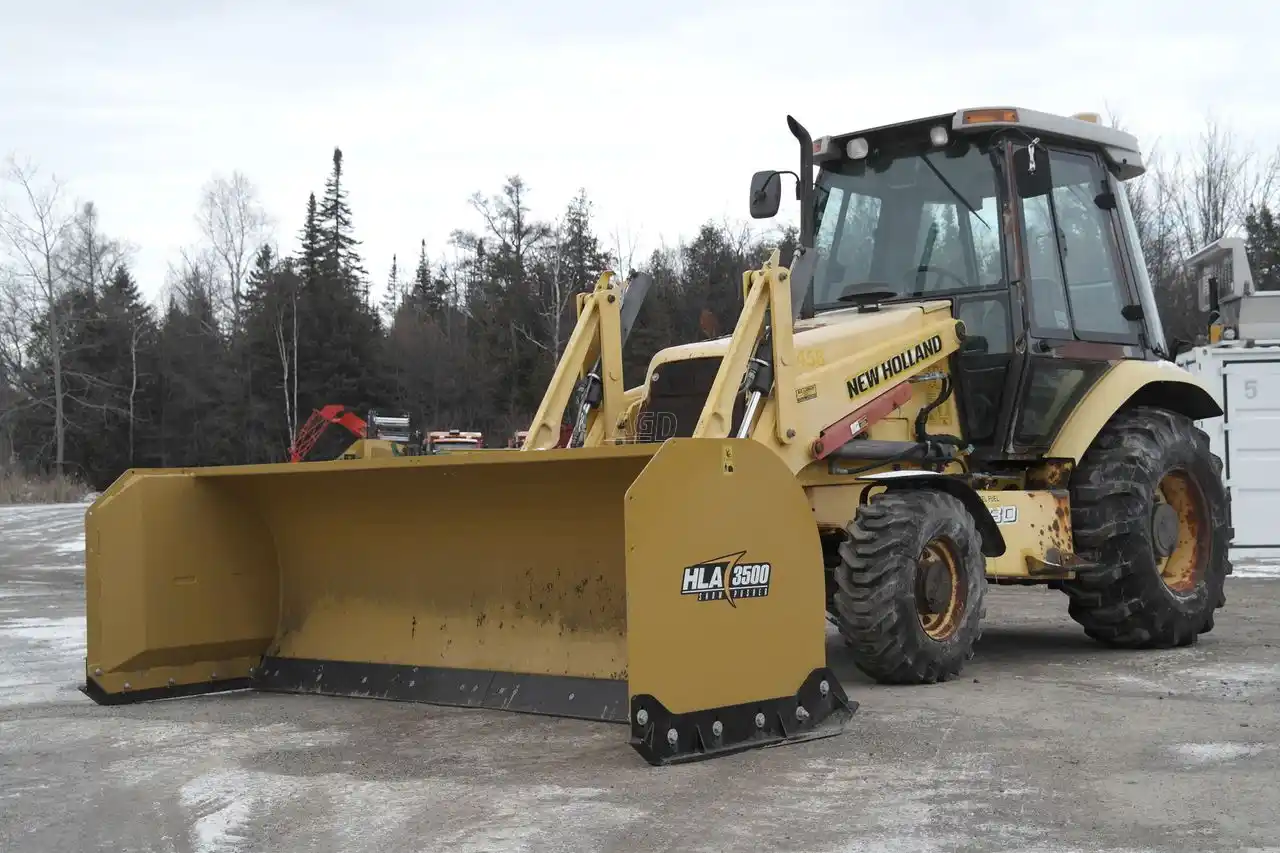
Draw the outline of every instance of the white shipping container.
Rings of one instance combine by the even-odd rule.
[[[1212,450],[1223,460],[1225,482],[1232,499],[1232,518],[1235,534],[1231,551],[1231,560],[1280,558],[1280,341],[1224,342],[1211,346],[1201,346],[1179,354],[1177,362],[1207,383],[1225,416],[1196,422],[1208,434]]]

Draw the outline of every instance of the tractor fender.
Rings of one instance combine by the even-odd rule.
[[[1172,362],[1125,360],[1115,364],[1103,374],[1078,402],[1056,436],[1046,456],[1058,459],[1070,459],[1078,463],[1103,427],[1122,408],[1133,406],[1150,406],[1175,412],[1196,420],[1223,416],[1223,411],[1207,384],[1197,376]]]
[[[887,490],[930,489],[947,493],[959,499],[974,519],[976,527],[982,540],[982,552],[986,557],[993,558],[1003,555],[1006,549],[1004,538],[989,510],[975,489],[963,480],[955,476],[920,470],[899,470],[861,476],[859,479],[872,481],[874,485],[884,486]]]

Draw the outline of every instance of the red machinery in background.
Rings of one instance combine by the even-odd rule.
[[[394,442],[414,444],[416,440],[421,442],[421,435],[414,432],[407,416],[386,417],[370,411],[368,421],[342,404],[330,404],[314,411],[300,429],[290,450],[290,462],[303,462],[330,424],[342,426],[358,439],[385,438]],[[455,449],[484,448],[483,433],[453,429],[434,431],[426,436],[424,452],[432,454]],[[507,448],[520,449],[527,435],[527,430],[520,430],[508,439]],[[555,447],[566,447],[572,432],[572,424],[563,424],[560,438]],[[376,435],[370,435],[370,423],[374,423]],[[416,455],[416,451],[411,449],[408,455]]]
[[[308,419],[299,430],[290,451],[290,461],[296,463],[304,459],[330,424],[341,425],[358,438],[365,438],[367,434],[367,422],[344,405],[332,404],[313,411]]]

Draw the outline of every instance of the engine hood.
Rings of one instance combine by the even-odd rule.
[[[796,321],[794,325],[794,347],[798,351],[838,345],[838,350],[857,345],[857,340],[873,340],[924,325],[926,315],[949,310],[950,303],[945,300],[924,301],[886,305],[877,310],[871,311],[853,308],[824,312],[815,317]],[[661,364],[697,358],[722,357],[728,351],[731,335],[710,340],[694,342],[667,348],[658,352],[651,361],[649,375]]]

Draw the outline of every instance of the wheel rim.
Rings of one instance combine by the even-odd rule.
[[[944,539],[934,539],[926,546],[917,561],[916,582],[916,601],[918,617],[925,634],[937,641],[947,640],[957,632],[964,609],[966,594],[962,571],[952,543]]]
[[[1203,496],[1191,477],[1184,471],[1176,470],[1168,473],[1160,480],[1156,493],[1156,503],[1152,515],[1152,541],[1156,551],[1157,565],[1162,581],[1173,592],[1183,594],[1190,592],[1199,584],[1204,575],[1208,560],[1208,541],[1209,525]],[[1167,527],[1176,516],[1176,537],[1169,532]]]

